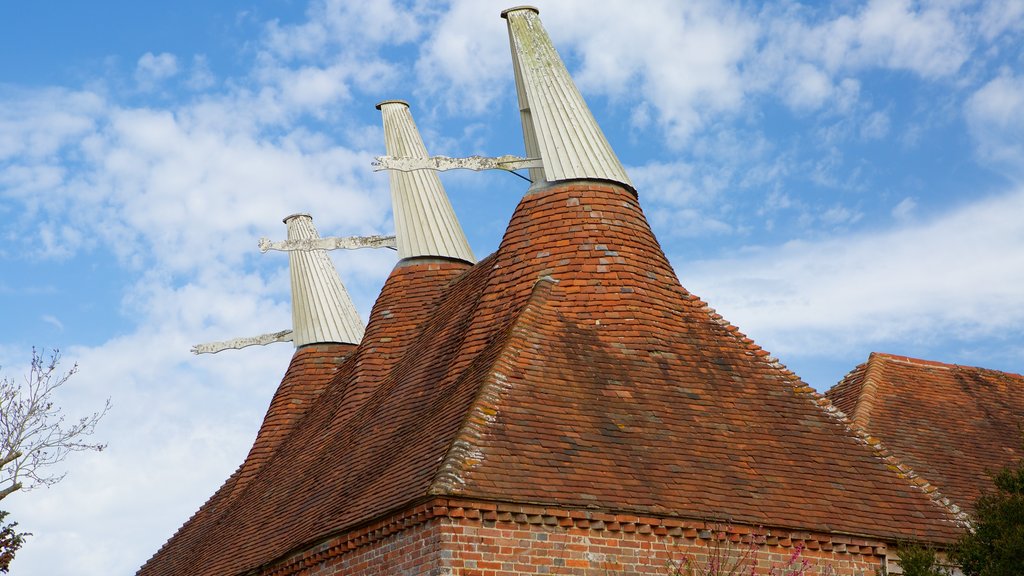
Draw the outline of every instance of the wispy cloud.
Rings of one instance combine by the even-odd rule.
[[[979,155],[986,162],[992,163],[1018,179],[1024,179],[1024,78],[1004,69],[998,76],[987,83],[970,97],[966,105],[966,115],[972,134],[977,142]]]
[[[775,353],[782,355],[832,357],[847,355],[856,350],[868,351],[898,342],[928,342],[938,337],[966,341],[982,337],[1019,332],[1024,322],[1024,294],[1017,288],[1024,283],[1024,234],[1018,215],[1024,212],[1024,189],[966,206],[934,219],[881,232],[845,234],[820,241],[793,241],[778,246],[753,248],[740,255],[710,261],[686,262],[683,283]]]
[[[146,91],[153,90],[162,82],[177,75],[179,71],[179,64],[176,56],[169,53],[155,54],[148,52],[138,59],[135,74],[135,78],[141,90]]]
[[[52,326],[56,329],[61,332],[64,330],[64,325],[59,319],[52,315],[47,314],[42,316],[41,320],[45,323]]]

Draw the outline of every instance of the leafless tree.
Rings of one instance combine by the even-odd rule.
[[[101,410],[68,423],[60,407],[54,403],[54,393],[78,371],[77,364],[65,373],[58,372],[60,353],[55,349],[47,360],[42,353],[33,348],[30,370],[23,383],[6,376],[0,379],[0,500],[21,489],[28,490],[40,486],[49,486],[62,480],[67,473],[56,474],[52,472],[52,466],[64,460],[73,451],[102,451],[107,445],[88,441],[100,419],[107,414],[111,406],[109,398]]]

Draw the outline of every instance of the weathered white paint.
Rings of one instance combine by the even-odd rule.
[[[290,251],[289,255],[292,295],[292,308],[294,343],[296,347],[313,343],[344,343],[359,344],[364,332],[364,326],[327,253],[323,250]],[[293,241],[314,240],[320,238],[308,214],[297,214],[284,218],[288,228],[288,240]]]
[[[500,14],[508,23],[512,58],[527,157],[541,159],[542,167],[531,169],[530,174],[535,187],[545,183],[576,179],[601,179],[615,181],[634,189],[633,185],[586,104],[542,25],[536,8],[524,6],[508,9]]]
[[[496,157],[473,156],[461,158],[453,158],[445,156],[434,156],[427,158],[396,157],[386,156],[377,157],[373,163],[374,171],[389,170],[396,170],[404,172],[427,169],[437,171],[444,171],[456,169],[481,170],[501,170],[510,171],[527,168],[537,168],[542,165],[540,159],[524,158],[511,155]]]
[[[191,352],[195,354],[214,353],[230,349],[241,349],[249,346],[258,345],[265,345],[280,342],[289,342],[293,340],[293,330],[284,330],[279,332],[261,335],[256,337],[238,338],[229,340],[199,344],[192,347]]]
[[[272,250],[279,251],[301,251],[347,249],[382,248],[397,249],[396,237],[392,235],[375,235],[371,236],[332,237],[322,238],[313,238],[297,240],[273,241],[265,237],[260,239],[258,246],[262,253]]]
[[[429,170],[417,170],[406,172],[393,170],[389,172],[399,257],[403,259],[417,257],[439,257],[457,259],[472,263],[476,260],[436,172]],[[382,114],[387,155],[392,157],[428,159],[429,157],[406,102],[390,99],[377,105]]]

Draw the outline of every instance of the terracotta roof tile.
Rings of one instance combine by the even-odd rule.
[[[1024,424],[1024,376],[980,368],[961,366],[874,352],[867,362],[850,373],[826,394],[859,426],[882,441],[909,468],[932,484],[959,507],[969,510],[984,488],[991,485],[988,474],[1023,457],[1021,429]]]
[[[521,200],[497,252],[474,266],[447,261],[425,261],[397,267],[384,286],[360,346],[240,493],[223,506],[214,501],[197,514],[205,521],[188,523],[140,574],[241,574],[271,564],[335,535],[439,494],[547,506],[591,507],[620,513],[673,515],[892,539],[913,538],[949,543],[959,530],[945,510],[887,466],[874,450],[818,405],[821,400],[795,376],[679,284],[630,190],[612,183],[574,181],[539,190]]]
[[[283,379],[272,399],[265,418],[247,458],[213,495],[148,562],[147,566],[157,562],[159,573],[174,574],[188,574],[189,560],[194,551],[205,547],[216,530],[216,522],[219,515],[243,489],[248,482],[273,455],[277,447],[312,405],[344,361],[356,347],[350,344],[314,344],[298,348],[294,354]]]

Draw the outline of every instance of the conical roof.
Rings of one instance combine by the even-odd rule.
[[[391,170],[390,181],[399,257],[403,259],[419,257],[435,257],[455,259],[473,263],[475,259],[437,173],[431,170],[416,170],[408,172]],[[386,149],[389,156],[412,158],[429,158],[427,151],[410,112],[408,103],[400,100],[387,100],[376,106],[382,112]]]
[[[953,516],[895,471],[841,420],[822,410],[813,391],[680,284],[627,182],[585,171],[557,178],[520,200],[496,253],[475,264],[410,257],[396,267],[375,306],[366,338],[245,489],[227,505],[203,508],[207,529],[186,527],[139,573],[145,576],[184,573],[198,575],[296,573],[308,566],[299,551],[316,550],[317,561],[347,553],[341,535],[401,510],[432,506],[432,498],[467,499],[565,509],[737,522],[746,525],[895,541],[911,539],[950,544],[961,533]],[[388,324],[406,286],[424,290],[394,324]],[[510,21],[532,26],[540,23],[521,10],[506,14]]]
[[[534,185],[576,179],[600,179],[618,182],[632,189],[633,185],[589,109],[542,25],[535,7],[524,6],[505,10],[501,14],[507,21],[527,157],[542,159],[543,167],[529,170]]]
[[[363,337],[364,326],[347,291],[342,283],[330,258],[325,250],[297,251],[289,252],[290,271],[292,294],[293,342],[296,347],[317,343],[343,343],[358,344]],[[308,214],[296,214],[283,219],[287,226],[289,240],[320,238]]]

